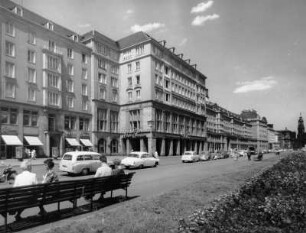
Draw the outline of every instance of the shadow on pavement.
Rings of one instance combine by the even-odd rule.
[[[127,197],[123,196],[112,197],[106,198],[101,202],[94,200],[93,205],[93,211],[91,211],[91,207],[90,203],[83,205],[79,206],[76,208],[68,208],[60,210],[60,212],[56,211],[49,212],[44,215],[44,217],[38,215],[26,217],[19,221],[15,221],[7,225],[7,232],[15,232],[31,228],[50,223],[54,222],[68,218],[92,212],[111,205],[131,200],[137,198],[138,196]],[[3,224],[0,228],[0,233],[5,232],[5,227]]]

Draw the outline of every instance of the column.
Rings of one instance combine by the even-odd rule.
[[[180,139],[177,139],[177,146],[176,151],[177,155],[181,155],[180,146]]]
[[[194,152],[195,150],[197,154],[198,152],[198,141],[194,141]]]
[[[128,137],[126,140],[126,152],[127,154],[131,152],[131,147],[130,140]]]
[[[152,155],[156,150],[157,152],[156,143],[156,138],[154,138],[151,136],[149,136],[148,139],[148,153]]]
[[[140,151],[147,151],[145,147],[144,138],[140,138]]]
[[[162,138],[161,149],[161,153],[160,151],[161,156],[165,156],[165,138]]]
[[[173,139],[170,139],[169,151],[168,155],[171,156],[173,156]]]

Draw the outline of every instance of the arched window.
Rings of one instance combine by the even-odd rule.
[[[102,138],[98,141],[98,153],[106,153],[106,140]]]
[[[118,140],[114,139],[111,141],[111,153],[118,153]]]

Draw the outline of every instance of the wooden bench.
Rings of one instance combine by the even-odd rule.
[[[60,215],[60,203],[64,201],[69,201],[73,203],[73,208],[77,208],[77,200],[82,197],[89,197],[90,203],[90,211],[93,211],[93,198],[95,194],[111,192],[111,197],[113,197],[113,191],[116,190],[121,189],[125,190],[125,195],[127,198],[127,190],[131,182],[133,176],[136,172],[132,172],[127,174],[97,178],[93,178],[77,180],[63,181],[56,182],[54,183],[33,185],[0,189],[0,214],[5,218],[5,233],[7,230],[7,219],[9,213],[15,213],[16,211],[34,207],[38,207],[50,204],[57,203],[57,209]]]

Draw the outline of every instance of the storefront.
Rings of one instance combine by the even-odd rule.
[[[37,136],[24,136],[24,150],[28,152],[29,153],[26,153],[28,158],[35,158],[40,155],[43,148],[42,149],[43,144]]]
[[[79,142],[78,142],[76,138],[66,138],[65,143],[65,152],[71,151],[80,150],[81,146]]]
[[[2,139],[1,144],[1,157],[2,159],[21,158],[22,156],[22,150],[23,144],[19,138],[15,135],[2,135],[1,138]]]
[[[91,141],[89,140],[91,139],[80,139],[81,144],[83,152],[84,151],[93,151],[93,145]]]

